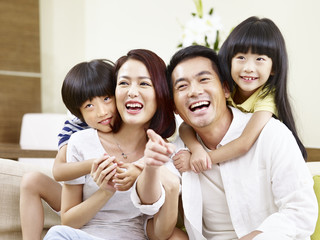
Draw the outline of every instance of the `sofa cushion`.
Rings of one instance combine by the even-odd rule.
[[[20,188],[20,184],[22,176],[27,172],[35,171],[39,171],[44,173],[52,177],[51,171],[49,167],[39,166],[32,164],[23,163],[11,160],[5,159],[0,159],[0,239],[21,239],[21,232],[20,219],[19,208]],[[46,204],[44,204],[45,216],[45,229],[47,229],[54,225],[59,224],[60,220],[59,216]]]

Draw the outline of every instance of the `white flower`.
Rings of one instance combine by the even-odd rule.
[[[213,9],[210,10],[209,14],[203,14],[202,8],[202,4],[201,0],[194,0],[197,8],[197,14],[193,14],[193,17],[182,27],[183,29],[180,43],[181,41],[180,47],[185,47],[196,44],[206,46],[218,50],[219,48],[218,44],[220,39],[219,38],[219,32],[223,27],[221,22],[221,18],[216,14],[213,14]]]

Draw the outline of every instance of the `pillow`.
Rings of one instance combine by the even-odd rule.
[[[314,189],[318,202],[318,206],[320,210],[320,176],[320,175],[316,175],[313,177],[314,181]],[[311,239],[312,240],[319,240],[320,238],[320,214],[319,216],[320,211],[319,211],[318,215],[318,219],[316,225],[315,232],[312,234]]]

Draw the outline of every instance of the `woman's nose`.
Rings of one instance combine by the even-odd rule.
[[[129,97],[132,98],[137,97],[139,95],[138,86],[136,84],[132,84],[129,89],[128,92]]]

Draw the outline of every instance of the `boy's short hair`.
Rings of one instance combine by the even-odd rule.
[[[82,62],[74,66],[67,74],[64,80],[61,91],[63,101],[65,105],[71,113],[83,121],[84,121],[83,117],[81,113],[80,108],[85,101],[93,99],[95,97],[106,96],[113,97],[115,94],[115,84],[113,80],[113,76],[114,66],[113,62],[103,59],[98,59],[88,62]]]

